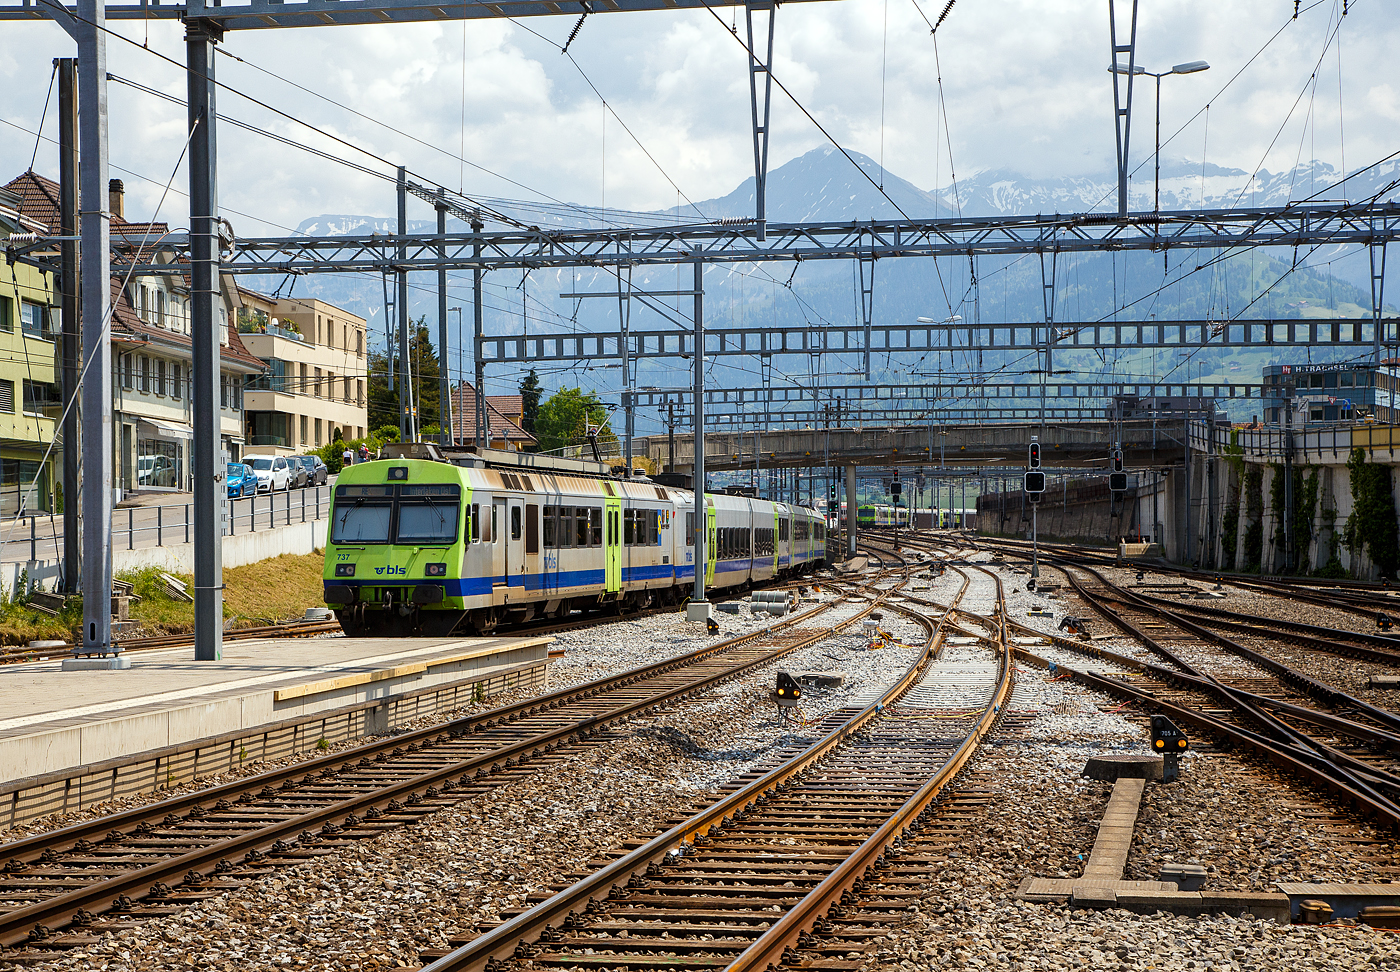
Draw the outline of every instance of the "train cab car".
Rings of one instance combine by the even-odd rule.
[[[324,571],[324,596],[348,635],[437,635],[490,632],[500,625],[598,610],[618,613],[682,601],[694,586],[697,530],[704,530],[707,587],[733,589],[813,569],[824,556],[824,528],[820,545],[813,539],[820,513],[740,496],[707,494],[697,523],[694,493],[641,479],[589,474],[589,465],[576,461],[508,468],[509,453],[492,465],[473,453],[449,462],[434,447],[413,443],[388,449],[389,458],[345,467],[333,492]]]

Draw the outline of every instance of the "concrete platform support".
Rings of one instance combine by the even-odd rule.
[[[286,719],[244,731],[227,733],[57,772],[18,779],[0,785],[0,828],[17,826],[54,813],[73,813],[100,803],[158,791],[214,775],[238,771],[257,762],[275,760],[388,732],[395,727],[464,707],[477,700],[517,689],[543,691],[547,684],[546,661],[520,665],[485,676],[468,678],[326,711],[313,718]]]

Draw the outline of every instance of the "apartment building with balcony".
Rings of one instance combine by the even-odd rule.
[[[171,272],[110,279],[112,311],[111,326],[113,389],[114,478],[124,492],[152,489],[189,490],[192,437],[191,366],[193,361],[188,270],[171,249],[161,246],[169,227],[163,223],[128,221],[124,214],[124,186],[120,179],[109,181],[110,231],[113,251],[147,264],[168,264]],[[244,426],[239,392],[249,377],[263,371],[263,363],[244,348],[233,327],[238,291],[230,276],[222,276],[220,305],[214,325],[220,345],[220,421],[222,446],[233,459],[242,455]],[[29,170],[5,187],[20,197],[22,214],[54,234],[59,227],[58,184]],[[55,403],[59,395],[36,386],[36,399],[45,394]],[[56,330],[57,312],[51,312],[51,320]]]
[[[47,447],[54,442],[61,397],[56,375],[56,333],[60,327],[55,275],[18,260],[10,265],[0,261],[0,498],[0,515],[13,515],[21,509],[54,511],[61,456]],[[12,233],[46,233],[47,227],[23,214],[23,196],[8,188],[0,190],[0,241],[7,240]]]
[[[345,441],[365,436],[368,428],[366,321],[328,303],[314,299],[269,297],[244,289],[239,292],[243,310],[239,320],[239,336],[247,348],[263,362],[266,369],[244,389],[245,429],[249,454],[290,455],[314,449],[333,441],[338,431]]]

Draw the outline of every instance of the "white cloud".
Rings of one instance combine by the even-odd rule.
[[[642,209],[675,205],[677,192],[617,123],[605,118],[596,96],[558,47],[575,24],[572,15],[523,22],[473,21],[466,26],[465,132],[461,23],[230,33],[226,50],[329,97],[329,104],[221,56],[219,79],[317,127],[447,185],[489,195],[524,196],[524,191],[452,160],[464,142],[468,159],[556,198],[596,204],[606,195],[608,206]],[[1293,23],[1286,3],[1188,1],[1144,6],[1139,31],[1140,62],[1155,70],[1194,58],[1211,61],[1212,71],[1163,81],[1163,135],[1168,137],[1210,101],[1209,115],[1197,118],[1168,148],[1169,154],[1251,169],[1260,164],[1275,171],[1312,156],[1341,165],[1343,126],[1349,168],[1396,150],[1400,99],[1386,82],[1400,28],[1400,10],[1389,4],[1356,4],[1342,28],[1340,66],[1335,45],[1322,54],[1340,4],[1321,4]],[[999,166],[1034,176],[1102,174],[1114,165],[1107,22],[1102,0],[986,0],[957,6],[937,35],[948,129],[959,174]],[[787,4],[778,13],[775,74],[843,145],[883,159],[888,169],[924,187],[948,183],[949,167],[933,42],[912,1],[846,0]],[[570,51],[662,168],[694,200],[724,194],[752,173],[745,56],[725,26],[703,11],[589,16]],[[224,125],[220,133],[220,198],[226,207],[284,226],[321,212],[392,213],[394,192],[386,182]],[[111,86],[112,161],[154,181],[127,180],[130,213],[144,215],[153,208],[184,141],[184,109],[117,84]],[[72,54],[69,38],[52,24],[8,23],[0,33],[0,117],[31,129],[38,122],[53,58]],[[137,47],[113,40],[109,46],[111,72],[183,96],[184,72]],[[770,161],[774,167],[826,139],[775,87]],[[227,92],[219,97],[221,111],[385,172],[389,169]],[[1138,87],[1132,156],[1140,161],[1151,152],[1153,86]],[[12,175],[28,166],[33,139],[3,127],[0,171]],[[172,23],[150,24],[149,47],[182,63],[181,30]],[[445,150],[433,151],[337,106],[355,109]],[[143,41],[147,25],[116,21],[112,28]],[[240,232],[277,232],[246,217],[234,217]],[[168,202],[166,216],[177,225],[184,220],[183,197]],[[45,145],[36,167],[52,175],[56,152]],[[1265,46],[1239,80],[1225,84]]]

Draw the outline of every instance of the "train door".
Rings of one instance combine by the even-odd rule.
[[[604,509],[605,527],[604,535],[605,547],[605,592],[614,593],[621,591],[622,582],[621,507],[620,498],[609,497],[604,500],[605,505]]]
[[[524,568],[522,580],[528,590],[537,583],[542,587],[540,563],[540,507],[536,504],[526,504],[524,508]]]
[[[508,504],[508,522],[504,528],[507,566],[508,570],[508,585],[512,587],[523,587],[525,567],[525,532],[523,503],[517,498],[511,497]]]
[[[706,586],[713,585],[715,576],[717,561],[717,536],[716,509],[707,501],[706,506],[706,533],[705,550],[707,562],[705,567],[706,577]]]
[[[507,500],[503,497],[492,498],[489,526],[489,535],[485,538],[492,544],[492,586],[498,588],[506,585],[508,574],[506,545],[503,538],[503,530],[507,517]]]

